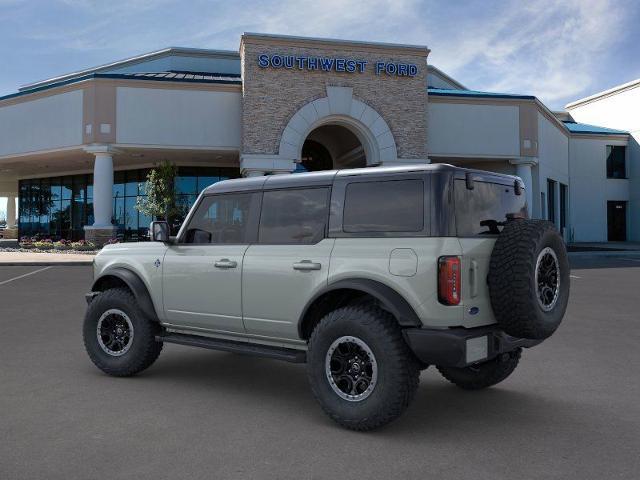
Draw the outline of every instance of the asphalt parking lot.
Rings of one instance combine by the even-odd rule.
[[[569,312],[557,334],[537,348],[524,352],[522,362],[513,376],[494,388],[479,392],[465,392],[445,382],[432,367],[423,373],[416,400],[401,419],[381,430],[364,434],[342,430],[325,416],[312,398],[303,366],[167,344],[159,359],[149,370],[134,378],[119,379],[105,376],[91,364],[82,346],[81,324],[85,306],[83,296],[91,281],[90,267],[0,267],[0,479],[224,479],[228,478],[303,479],[383,478],[564,479],[640,479],[640,256],[627,258],[575,257]]]

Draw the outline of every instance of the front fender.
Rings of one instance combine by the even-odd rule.
[[[140,308],[147,318],[154,321],[158,321],[158,316],[156,311],[150,294],[144,282],[135,272],[123,267],[116,267],[105,270],[95,280],[92,286],[92,292],[99,292],[103,291],[105,286],[110,284],[110,279],[115,278],[125,283],[131,291],[136,299]]]

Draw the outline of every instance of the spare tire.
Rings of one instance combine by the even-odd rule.
[[[491,303],[497,322],[506,333],[515,337],[538,340],[547,338],[558,328],[566,311],[570,288],[568,256],[564,242],[552,223],[544,220],[516,219],[506,223],[496,242],[491,255],[488,282]]]

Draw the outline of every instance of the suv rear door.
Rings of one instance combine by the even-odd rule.
[[[513,184],[474,180],[472,189],[467,188],[465,179],[457,178],[454,182],[454,192],[456,231],[462,250],[462,271],[468,273],[462,276],[462,303],[465,307],[463,325],[467,327],[472,327],[494,323],[495,319],[491,305],[486,279],[488,275],[491,255],[496,240],[509,215],[527,218],[526,196],[522,190],[517,195]]]
[[[325,186],[264,190],[259,226],[258,243],[249,247],[244,256],[242,290],[243,318],[247,333],[267,337],[292,340],[299,340],[297,327],[299,315],[310,298],[327,283],[330,255],[335,240],[326,238],[329,214],[330,188]]]
[[[256,239],[260,194],[240,192],[204,196],[188,219],[177,244],[170,246],[164,258],[163,277],[163,291],[165,315],[168,323],[190,329],[215,331],[221,333],[245,333],[242,319],[241,286],[243,257],[250,243]]]

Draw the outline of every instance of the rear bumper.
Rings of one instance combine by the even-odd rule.
[[[509,352],[519,348],[529,348],[539,344],[543,340],[532,340],[513,337],[505,333],[496,325],[473,328],[430,329],[426,328],[410,328],[402,330],[404,337],[416,357],[425,364],[452,367],[462,367],[490,360],[501,354]]]

